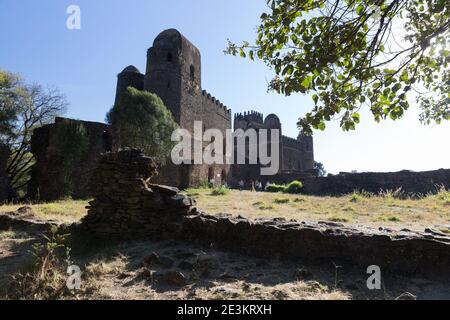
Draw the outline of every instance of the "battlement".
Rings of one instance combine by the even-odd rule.
[[[296,148],[300,148],[302,144],[302,142],[296,139],[286,136],[283,135],[282,137],[282,141],[283,145],[288,146],[290,146]]]
[[[230,115],[231,113],[231,109],[228,109],[227,106],[220,102],[220,100],[216,98],[209,93],[205,90],[202,90],[202,96],[203,96],[218,107],[218,108],[222,109],[225,113]]]
[[[235,120],[240,119],[244,119],[258,123],[263,124],[263,118],[264,118],[262,113],[252,110],[250,111],[241,113],[237,113],[233,116]]]

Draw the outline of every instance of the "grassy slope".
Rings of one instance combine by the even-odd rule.
[[[231,190],[218,195],[213,195],[211,189],[189,189],[184,192],[197,200],[197,206],[208,214],[228,213],[235,216],[242,215],[251,219],[281,217],[303,221],[330,221],[398,228],[408,228],[421,230],[425,227],[448,225],[450,221],[450,192],[446,191],[420,199],[409,199],[403,200],[397,199],[390,194],[368,197],[360,194],[356,194],[339,197],[323,197],[285,194],[279,193],[265,193]],[[56,202],[31,205],[38,216],[42,218],[70,222],[79,221],[86,213],[87,201],[64,200]],[[5,205],[0,207],[0,212],[5,212],[17,210],[22,205]]]
[[[190,189],[185,192],[196,199],[198,207],[210,214],[227,213],[235,216],[242,215],[250,219],[280,217],[305,221],[333,221],[376,226],[421,229],[425,226],[444,225],[450,223],[450,192],[445,192],[420,199],[409,199],[403,200],[397,199],[390,195],[365,197],[359,194],[337,197],[324,197],[282,194],[283,193],[262,193],[230,190],[226,195],[216,196],[211,195],[211,191],[207,189]]]

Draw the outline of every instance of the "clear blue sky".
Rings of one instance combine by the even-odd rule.
[[[177,28],[200,49],[202,56],[202,87],[212,93],[235,112],[255,109],[265,114],[272,113],[278,114],[283,124],[283,134],[297,137],[296,120],[313,106],[309,96],[298,95],[287,98],[273,93],[267,93],[267,83],[271,77],[271,72],[263,64],[229,56],[223,54],[228,38],[237,42],[254,38],[260,15],[266,8],[264,0],[39,0],[0,0],[0,68],[21,74],[26,80],[60,88],[67,95],[70,105],[67,116],[84,120],[103,121],[105,114],[113,104],[117,73],[131,63],[145,73],[146,51],[160,31],[169,28]],[[346,133],[341,131],[337,123],[330,124],[325,132],[314,133],[316,159],[324,163],[329,172],[350,171],[394,171],[403,169],[420,170],[450,168],[450,123],[426,127],[419,124],[417,110],[410,110],[401,121],[376,124],[367,113],[363,113],[364,119],[356,132]],[[82,30],[67,30],[66,25],[66,8],[72,4],[79,5],[82,13]]]

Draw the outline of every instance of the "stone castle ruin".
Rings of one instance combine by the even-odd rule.
[[[272,176],[260,176],[261,165],[246,164],[242,165],[217,164],[213,165],[196,165],[192,164],[174,165],[170,163],[158,169],[158,175],[152,178],[155,183],[173,186],[180,188],[195,187],[213,179],[216,185],[226,182],[233,185],[242,179],[248,186],[250,181],[260,180],[264,183],[288,183],[294,180],[303,181],[305,194],[342,194],[358,190],[377,192],[388,188],[393,189],[402,188],[413,193],[419,192],[424,194],[436,191],[436,184],[450,188],[450,170],[442,170],[420,173],[413,172],[346,174],[318,178],[314,168],[314,149],[312,137],[300,135],[295,139],[282,135],[282,125],[277,115],[271,114],[264,118],[262,114],[256,111],[234,114],[234,129],[280,130],[280,167],[278,173]],[[194,129],[194,121],[203,121],[203,132],[210,128],[219,129],[224,136],[227,129],[231,129],[232,114],[230,109],[202,88],[201,75],[201,56],[199,50],[177,30],[169,29],[159,34],[148,51],[146,73],[142,74],[135,66],[128,66],[118,74],[116,94],[116,99],[129,86],[157,94],[163,101],[180,127],[187,130],[192,134]],[[31,150],[35,157],[36,161],[31,174],[27,197],[32,200],[51,201],[70,196],[76,199],[92,197],[94,193],[91,179],[101,154],[113,150],[109,124],[61,118],[57,118],[55,122],[34,130],[31,145]],[[5,172],[6,161],[0,154],[0,201],[5,201],[8,197],[7,179]]]
[[[449,278],[448,267],[450,263],[450,239],[448,235],[431,230],[423,232],[415,232],[407,230],[398,231],[358,227],[354,228],[331,222],[310,223],[280,218],[251,221],[241,216],[236,218],[226,215],[207,215],[195,207],[195,200],[181,193],[175,188],[152,184],[152,178],[156,172],[156,166],[152,159],[136,150],[123,150],[117,153],[109,153],[102,156],[94,175],[95,186],[94,199],[90,204],[88,214],[80,223],[72,226],[74,232],[81,231],[95,237],[120,238],[131,238],[142,237],[160,240],[163,239],[202,244],[206,247],[236,252],[251,256],[289,260],[299,260],[312,264],[329,264],[331,260],[345,267],[357,267],[364,268],[375,263],[388,273],[400,272],[405,275],[421,275],[426,277]]]
[[[252,165],[247,161],[245,165],[232,165],[233,178],[242,179],[245,181],[260,180],[267,182],[269,180],[280,180],[283,182],[290,182],[299,176],[303,177],[306,176],[316,175],[314,168],[314,158],[313,137],[300,135],[295,139],[282,135],[282,125],[279,118],[274,114],[270,114],[264,119],[263,114],[256,111],[240,113],[234,115],[234,130],[241,129],[245,131],[253,128],[257,132],[262,129],[266,129],[270,137],[270,130],[277,129],[280,133],[280,139],[278,142],[280,150],[279,159],[280,167],[277,176],[260,176],[261,164]],[[261,143],[258,141],[258,149]],[[248,149],[246,156],[248,160]]]
[[[135,66],[128,66],[118,74],[116,94],[116,99],[130,86],[139,90],[143,90],[157,94],[163,101],[180,127],[193,133],[195,121],[203,121],[203,132],[209,129],[219,129],[225,137],[226,129],[231,129],[231,110],[209,93],[202,89],[201,74],[201,58],[200,51],[176,29],[169,29],[159,34],[148,51],[146,73],[142,74]],[[28,192],[28,198],[50,201],[61,198],[63,192],[67,193],[67,188],[60,188],[61,184],[72,183],[70,194],[75,198],[83,198],[92,195],[89,185],[93,169],[97,164],[100,154],[111,150],[111,140],[108,124],[60,118],[54,123],[35,130],[32,141],[32,153],[37,157]],[[200,165],[189,164],[179,165],[169,164],[158,169],[159,173],[154,179],[156,183],[176,186],[182,188],[197,186],[212,179],[218,184],[233,180],[231,176],[236,175],[235,180],[241,178],[257,178],[252,172],[256,169],[252,165],[234,166],[235,173],[231,172],[230,164]],[[312,138],[301,137],[294,139],[283,137],[281,142],[282,150],[282,174],[296,173],[313,169],[313,153]],[[72,157],[69,150],[63,150],[60,131],[62,126],[79,126],[81,131],[85,132],[85,145],[79,155]],[[269,115],[264,123],[255,112],[235,115],[235,128],[247,129],[252,128],[274,127],[281,128],[281,124],[277,116]],[[71,137],[65,137],[66,141]]]

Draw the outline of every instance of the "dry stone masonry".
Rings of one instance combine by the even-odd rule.
[[[131,235],[200,243],[206,246],[265,258],[299,260],[303,263],[331,264],[333,262],[348,268],[355,266],[366,268],[371,265],[378,265],[386,272],[399,272],[405,274],[435,277],[439,276],[450,277],[450,236],[431,230],[422,233],[405,230],[398,232],[386,229],[352,228],[336,223],[308,223],[279,219],[252,221],[242,217],[218,216],[206,215],[194,207],[195,201],[188,197],[180,194],[176,188],[150,184],[148,180],[155,174],[155,164],[152,159],[135,150],[125,150],[118,153],[109,153],[100,158],[100,164],[92,179],[96,186],[95,200],[91,204],[88,214],[80,226],[94,235],[127,237]]]
[[[158,238],[164,237],[178,232],[181,226],[182,218],[191,212],[194,201],[186,196],[178,194],[179,189],[171,187],[151,184],[147,181],[156,174],[156,165],[154,161],[137,150],[123,150],[116,153],[108,153],[102,156],[92,178],[93,188],[95,199],[90,202],[88,214],[82,221],[82,228],[97,234],[105,234],[127,236],[141,235]]]

